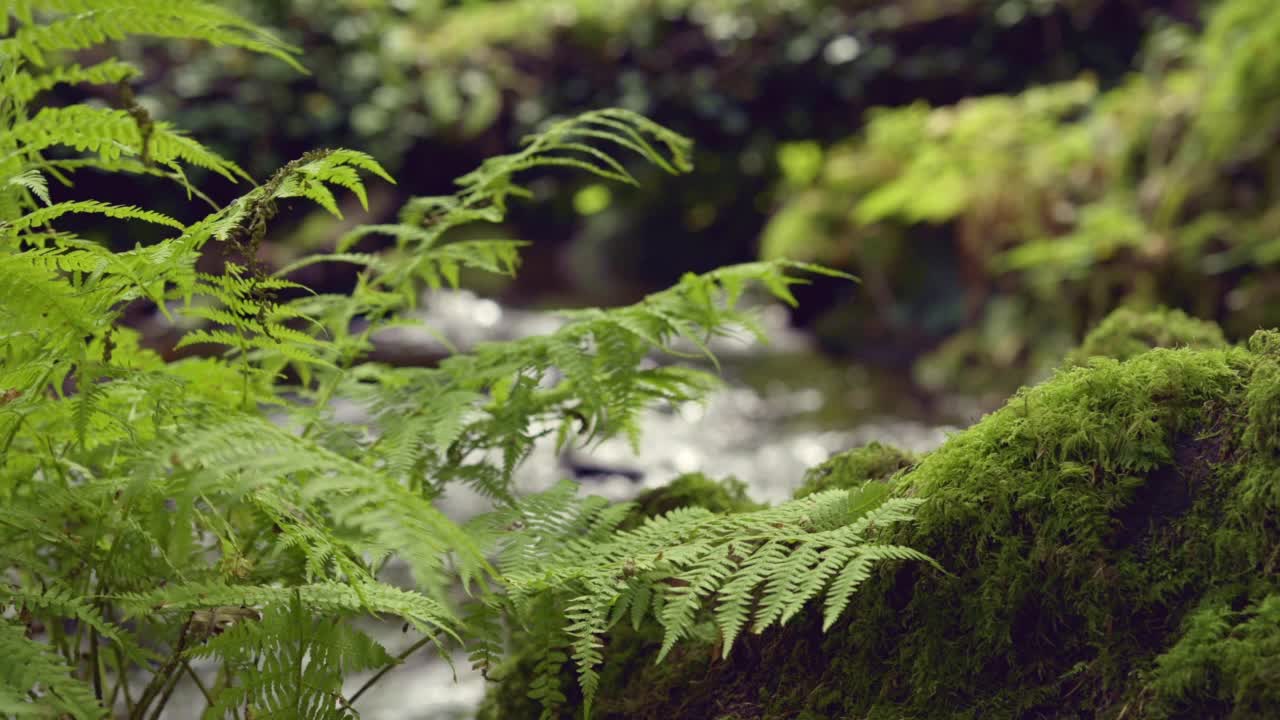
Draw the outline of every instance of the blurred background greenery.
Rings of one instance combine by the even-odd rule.
[[[230,49],[132,47],[149,71],[140,102],[202,138],[261,178],[310,147],[342,145],[369,150],[400,179],[373,196],[373,220],[391,213],[405,195],[447,191],[454,178],[553,118],[596,107],[622,105],[695,138],[698,170],[685,178],[650,177],[638,189],[605,187],[568,172],[535,178],[536,202],[517,208],[504,232],[531,242],[523,273],[511,284],[477,283],[504,303],[529,306],[624,302],[674,281],[681,273],[764,256],[814,260],[858,274],[861,285],[821,282],[805,288],[792,322],[815,332],[825,352],[865,366],[894,369],[919,392],[1002,392],[1045,373],[1107,312],[1119,306],[1169,306],[1221,324],[1230,339],[1280,323],[1280,2],[1262,0],[229,0],[300,48],[310,75]],[[332,243],[343,229],[319,216],[290,217],[288,240],[272,245],[278,261]],[[331,271],[306,281],[335,288],[352,281]]]

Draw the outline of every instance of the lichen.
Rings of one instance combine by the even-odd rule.
[[[806,612],[781,629],[739,640],[728,660],[716,660],[711,647],[687,642],[656,666],[652,641],[638,636],[621,654],[606,650],[605,665],[620,663],[601,685],[596,718],[919,718],[1071,718],[1280,717],[1274,617],[1280,590],[1280,455],[1273,443],[1280,418],[1280,375],[1274,334],[1256,336],[1248,348],[1155,349],[1120,360],[1098,357],[1018,393],[1004,406],[892,479],[892,491],[924,498],[916,523],[894,531],[892,541],[914,547],[937,559],[945,573],[915,563],[884,569],[865,582],[838,624],[824,635],[817,612]],[[518,695],[523,689],[507,685],[497,692]]]

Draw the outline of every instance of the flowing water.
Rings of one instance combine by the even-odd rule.
[[[912,451],[926,451],[941,443],[949,427],[879,409],[877,398],[890,394],[878,379],[818,358],[805,336],[787,328],[784,310],[765,308],[762,316],[772,343],[717,341],[712,347],[722,360],[726,384],[704,403],[654,407],[644,415],[642,440],[635,450],[622,438],[557,454],[551,440],[539,445],[518,472],[516,482],[519,492],[543,491],[565,477],[577,477],[583,492],[625,501],[646,489],[661,486],[682,473],[700,471],[717,478],[732,475],[746,483],[754,500],[774,502],[784,501],[801,482],[805,470],[835,453],[874,441],[890,443]],[[434,293],[422,314],[423,328],[387,331],[376,337],[380,359],[427,360],[448,354],[450,345],[463,350],[481,341],[506,339],[553,331],[561,323],[554,315],[509,309],[466,292]],[[426,648],[386,675],[354,705],[367,720],[438,720],[469,717],[484,693],[484,682],[459,652],[451,666]],[[462,520],[488,509],[487,501],[465,488],[450,491],[440,504],[451,517]],[[181,687],[165,717],[198,718],[203,704],[194,688]],[[400,625],[372,624],[368,627],[394,656],[417,638],[400,632]],[[338,403],[338,417],[359,420],[360,408]],[[372,674],[350,677],[345,694],[350,697]],[[392,566],[388,580],[407,580],[402,571]]]

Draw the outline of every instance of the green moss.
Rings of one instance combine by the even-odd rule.
[[[1256,332],[1249,338],[1248,345],[1250,351],[1257,355],[1270,357],[1274,359],[1280,359],[1280,331],[1272,330],[1261,330]]]
[[[746,484],[732,476],[719,480],[714,480],[701,473],[694,472],[679,476],[666,485],[646,491],[635,499],[636,508],[622,525],[622,529],[631,529],[641,524],[645,518],[658,516],[681,507],[701,507],[717,512],[740,512],[758,509],[762,506],[748,499]]]
[[[1111,313],[1092,331],[1087,335],[1079,347],[1067,355],[1063,364],[1068,367],[1086,364],[1091,357],[1106,357],[1119,360],[1125,360],[1151,349],[1185,347],[1208,349],[1227,347],[1227,343],[1220,328],[1216,324],[1188,316],[1180,310],[1164,308],[1143,312],[1128,308],[1121,308]]]
[[[1246,396],[1246,402],[1249,421],[1249,430],[1246,436],[1246,441],[1259,452],[1273,452],[1280,451],[1280,362],[1268,358],[1258,362],[1253,371],[1254,379]]]
[[[873,442],[865,446],[838,454],[807,472],[803,483],[793,496],[797,498],[832,489],[852,489],[868,481],[887,481],[895,474],[913,465],[917,461],[913,455],[893,447]]]
[[[1236,718],[1274,718],[1280,705],[1280,595],[1272,594],[1240,610],[1234,610],[1229,603],[1216,603],[1203,607],[1188,617],[1180,640],[1171,650],[1158,658],[1151,686],[1161,713],[1171,717],[1209,716],[1201,713],[1208,707],[1217,708],[1213,716]]]
[[[659,666],[643,661],[652,648],[642,642],[602,687],[599,718],[704,718],[729,713],[755,718],[1081,718],[1280,717],[1275,670],[1275,597],[1280,597],[1279,454],[1273,446],[1279,380],[1267,335],[1243,349],[1157,349],[1126,360],[1097,359],[1016,394],[1006,405],[896,477],[893,491],[925,497],[917,524],[900,529],[893,539],[927,552],[947,569],[947,575],[916,564],[880,571],[861,589],[839,624],[824,635],[815,611],[802,615],[781,630],[742,639],[729,659],[717,662],[707,647],[686,643]],[[851,481],[864,472],[877,451],[865,449],[842,458]]]

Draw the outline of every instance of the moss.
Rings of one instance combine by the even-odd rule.
[[[794,494],[797,498],[832,489],[852,489],[868,481],[886,481],[900,471],[908,468],[916,462],[916,458],[911,454],[893,447],[874,442],[865,446],[838,454],[807,472],[802,485]]]
[[[866,718],[887,720],[948,718],[1280,718],[1277,614],[1280,607],[1280,397],[1280,333],[1260,333],[1244,348],[1156,349],[1121,360],[1102,358],[1059,372],[1043,384],[1020,391],[1002,408],[896,476],[883,448],[864,448],[831,461],[813,483],[891,476],[891,491],[925,498],[916,523],[896,530],[890,539],[934,556],[947,573],[912,563],[880,570],[859,590],[838,625],[822,634],[819,608],[810,608],[781,629],[740,639],[728,660],[717,660],[708,644],[683,643],[660,665],[653,665],[656,633],[610,645],[596,718]],[[518,685],[500,691],[519,695]]]
[[[1254,369],[1254,380],[1246,396],[1246,403],[1249,420],[1249,431],[1245,439],[1254,449],[1265,454],[1280,451],[1280,362],[1268,358],[1260,361]]]
[[[679,476],[666,485],[646,491],[637,497],[635,510],[622,524],[622,529],[631,529],[641,524],[645,518],[658,516],[681,507],[701,507],[717,512],[739,512],[757,509],[762,507],[748,498],[746,484],[731,476],[716,481],[703,474],[694,472]]]
[[[1068,367],[1086,364],[1091,357],[1106,357],[1119,360],[1125,360],[1151,349],[1185,347],[1207,349],[1227,347],[1227,343],[1220,328],[1216,324],[1191,317],[1179,310],[1164,308],[1143,312],[1128,308],[1121,308],[1111,313],[1092,331],[1087,335],[1080,346],[1067,355],[1063,364]]]
[[[1274,359],[1280,359],[1280,331],[1272,330],[1261,330],[1256,332],[1249,338],[1248,345],[1250,351],[1257,355],[1267,357]]]
[[[1212,603],[1196,611],[1185,622],[1182,637],[1172,649],[1158,658],[1151,685],[1160,712],[1171,717],[1192,717],[1209,707],[1215,708],[1214,716],[1235,718],[1275,718],[1280,704],[1280,595],[1272,594],[1239,610],[1226,602]]]

